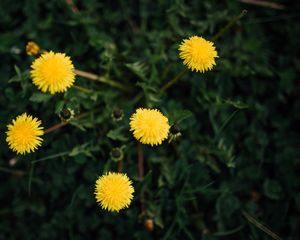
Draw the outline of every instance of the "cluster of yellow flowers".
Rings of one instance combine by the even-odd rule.
[[[42,53],[38,58],[33,61],[30,72],[33,84],[36,85],[39,90],[53,94],[67,91],[75,83],[75,69],[70,58],[63,53],[55,53],[51,51]],[[101,207],[109,211],[118,211],[129,206],[133,197],[134,189],[132,186],[132,181],[128,178],[126,174],[109,172],[98,178],[95,189],[95,196]],[[163,141],[168,138],[170,126],[168,118],[156,109],[139,108],[131,115],[129,125],[134,137],[143,144],[147,144],[152,146],[162,144]],[[25,113],[16,117],[8,126],[7,136],[6,140],[11,150],[19,154],[24,154],[34,152],[41,144],[43,140],[41,137],[44,133],[40,120]],[[193,71],[200,72],[204,72],[211,69],[215,64],[215,58],[218,57],[213,43],[201,37],[194,36],[184,40],[179,47],[179,55],[185,65]],[[27,54],[31,56],[38,56],[41,52],[39,46],[32,42],[29,42],[26,47]]]

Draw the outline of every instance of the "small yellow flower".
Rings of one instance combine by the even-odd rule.
[[[130,117],[130,131],[132,131],[135,138],[144,144],[150,144],[151,146],[161,144],[163,140],[167,138],[170,128],[167,117],[164,116],[161,112],[156,109],[146,109],[140,108]]]
[[[96,200],[99,204],[104,210],[120,212],[118,211],[129,206],[133,197],[134,189],[132,186],[132,181],[128,178],[126,174],[109,172],[102,176],[100,176],[96,182],[95,189],[95,194]]]
[[[33,41],[29,41],[26,46],[26,51],[27,55],[32,56],[38,55],[40,51],[40,47],[34,42]]]
[[[51,51],[43,54],[32,63],[31,68],[32,68],[31,72],[31,76],[34,84],[43,92],[49,92],[52,94],[59,92],[64,92],[70,87],[74,84],[75,78],[74,67],[70,58],[63,53],[55,53]]]
[[[218,56],[213,42],[208,41],[201,37],[195,36],[193,36],[188,39],[184,39],[182,43],[180,44],[179,49],[179,54],[180,58],[184,60],[183,62],[187,67],[193,71],[199,72],[197,71],[204,72],[212,69],[215,64],[215,60]]]
[[[6,141],[7,141],[10,148],[11,149],[19,154],[23,154],[33,152],[40,146],[43,140],[40,136],[44,135],[43,127],[41,127],[41,121],[25,113],[20,115],[7,126],[8,128]]]

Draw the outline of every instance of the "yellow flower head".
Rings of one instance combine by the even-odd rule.
[[[208,70],[211,70],[214,65],[216,64],[215,62],[215,58],[218,57],[217,52],[213,43],[213,42],[208,41],[201,37],[195,36],[193,36],[188,39],[183,40],[179,47],[179,54],[180,58],[184,60],[183,62],[187,67],[193,71],[199,72],[197,71],[204,72]]]
[[[119,212],[119,210],[123,209],[128,207],[133,197],[134,189],[132,186],[132,181],[128,178],[126,174],[109,172],[102,176],[100,176],[96,182],[95,189],[95,194],[96,200],[103,209],[110,211],[115,211]]]
[[[8,125],[8,131],[6,132],[7,136],[6,140],[10,148],[11,149],[19,154],[23,154],[33,152],[41,145],[42,139],[40,136],[44,135],[43,127],[41,127],[41,121],[25,113],[19,116]]]
[[[40,47],[34,42],[33,41],[29,41],[26,46],[26,51],[27,55],[32,56],[38,55],[40,51]]]
[[[32,63],[31,68],[32,68],[31,72],[31,76],[34,84],[43,92],[49,92],[52,94],[59,92],[65,92],[68,88],[72,86],[75,80],[75,76],[74,67],[70,58],[63,53],[55,53],[51,51],[43,54]]]
[[[135,138],[144,144],[150,144],[151,146],[161,144],[163,140],[167,138],[169,131],[170,127],[167,119],[161,112],[156,109],[146,109],[140,108],[130,117],[130,131],[132,131]]]

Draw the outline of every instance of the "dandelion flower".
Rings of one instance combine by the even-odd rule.
[[[213,42],[208,41],[201,37],[195,36],[193,36],[188,39],[183,40],[179,47],[179,55],[182,60],[183,58],[183,63],[190,69],[197,72],[199,71],[203,73],[204,72],[212,69],[215,64],[215,60],[218,56]]]
[[[26,46],[26,51],[27,55],[31,56],[35,56],[35,55],[39,54],[40,51],[40,47],[34,42],[33,41],[29,41]]]
[[[10,149],[19,154],[23,154],[33,152],[40,146],[42,142],[42,138],[40,136],[44,135],[43,127],[41,127],[41,121],[25,113],[20,115],[7,126],[8,128],[6,141],[7,141]]]
[[[132,131],[135,138],[144,144],[150,144],[151,146],[161,144],[163,140],[167,138],[169,131],[170,127],[167,119],[161,112],[156,109],[146,109],[140,108],[130,117],[130,131]]]
[[[49,92],[52,94],[59,92],[65,92],[68,88],[72,86],[75,80],[75,76],[74,67],[70,58],[63,53],[55,53],[51,51],[43,54],[32,63],[31,68],[32,68],[31,72],[31,76],[34,84],[43,92]]]
[[[104,210],[120,212],[118,211],[129,206],[133,197],[134,189],[132,186],[132,181],[128,178],[126,174],[109,172],[102,176],[100,176],[96,182],[95,190],[95,194],[96,200],[99,204]]]

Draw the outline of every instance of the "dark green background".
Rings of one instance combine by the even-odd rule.
[[[300,53],[299,6],[292,1],[281,1],[286,9],[280,10],[241,3],[237,1],[185,1],[181,0],[139,1],[105,1],[87,0],[74,2],[79,11],[75,13],[65,1],[17,1],[1,0],[0,5],[0,125],[1,129],[0,140],[0,239],[217,239],[276,239],[276,234],[283,239],[298,239],[300,226],[300,203],[299,114],[300,108],[299,91]],[[71,88],[66,94],[49,95],[40,93],[31,82],[28,73],[33,58],[27,57],[24,48],[28,40],[34,40],[44,49],[65,53],[71,57],[76,68],[98,74],[117,81],[131,89],[129,93],[78,77],[75,84],[94,90],[89,95]],[[88,112],[87,117],[72,121],[70,125],[44,136],[44,143],[39,150],[24,157],[17,157],[16,165],[9,164],[16,156],[8,149],[5,139],[6,124],[24,111],[41,119],[45,129],[60,122],[58,115],[64,103],[78,114]],[[128,121],[136,107],[151,107],[160,109],[169,119],[171,124],[175,123],[180,127],[182,136],[175,142],[155,147],[142,146],[145,160],[145,181],[139,182],[137,171],[137,143],[129,132]],[[179,58],[177,49],[182,39],[196,34],[209,40],[245,7],[248,11],[246,16],[215,42],[219,56],[216,67],[210,72],[204,74],[189,72],[174,86],[162,93],[158,89],[183,70],[184,66]],[[124,146],[124,170],[133,181],[136,192],[131,207],[118,213],[104,212],[96,203],[93,195],[95,179],[105,171],[117,169],[117,164],[110,156],[111,148]],[[119,122],[113,121],[111,114],[114,108],[124,109],[124,119]],[[154,231],[150,234],[143,225],[144,218],[153,219],[155,224]],[[146,216],[140,216],[140,193],[145,195]],[[142,99],[134,98],[141,93]]]

